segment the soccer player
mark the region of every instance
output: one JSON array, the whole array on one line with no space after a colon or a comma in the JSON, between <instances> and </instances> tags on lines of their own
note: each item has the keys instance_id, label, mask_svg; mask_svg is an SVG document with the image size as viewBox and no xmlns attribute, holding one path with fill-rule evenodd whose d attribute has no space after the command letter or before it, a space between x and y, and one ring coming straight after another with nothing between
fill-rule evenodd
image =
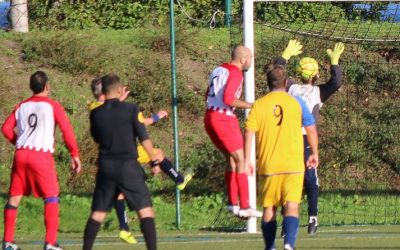
<instances>
[{"instance_id":1,"label":"soccer player","mask_svg":"<svg viewBox=\"0 0 400 250\"><path fill-rule=\"evenodd\" d=\"M63 249L57 243L57 237L59 222L59 188L54 160L53 156L55 139L54 141L55 125L58 125L63 135L63 138L70 152L72 161L72 170L79 174L81 167L78 146L74 134L73 129L66 115L62 106L57 102L49 98L50 88L47 75L41 71L36 71L30 78L30 88L33 92L33 96L22 102L17 105L12 113L8 117L2 127L2 134L16 147L11 176L11 181L9 191L9 197L4 209L4 235L2 249L7 250L13 250L20 249L14 242L14 238L18 207L23 195L27 196L31 194L36 197L41 197L44 202L44 213L46 233L44 247L45 250L59 250Z\"/></svg>"},{"instance_id":2,"label":"soccer player","mask_svg":"<svg viewBox=\"0 0 400 250\"><path fill-rule=\"evenodd\" d=\"M84 234L84 242L83 249L86 250L92 249L96 236L101 224L104 220L107 212L111 210L115 202L115 198L121 193L123 193L129 209L137 211L140 221L140 226L148 249L153 250L157 248L156 243L156 233L154 217L155 217L150 197L150 194L145 182L145 174L141 166L137 160L138 156L136 146L136 138L138 138L144 149L151 158L151 170L154 175L160 172L159 166L164 159L158 154L153 154L153 145L147 134L139 109L136 105L122 102L119 99L123 93L124 87L120 81L119 77L114 74L109 74L101 77L102 90L105 95L105 103L91 111L90 115L91 133L93 138L99 145L99 167L96 179L96 184L92 204L92 212L87 222Z\"/></svg>"},{"instance_id":3,"label":"soccer player","mask_svg":"<svg viewBox=\"0 0 400 250\"><path fill-rule=\"evenodd\" d=\"M330 58L331 67L330 68L331 77L325 84L315 85L319 78L318 63L312 58L305 58L301 59L297 68L301 78L301 84L297 84L290 80L287 88L289 95L301 97L306 104L308 108L312 113L317 124L319 116L319 111L323 104L331 96L341 87L343 78L342 71L339 65L339 59L344 50L344 45L341 43L336 43L333 50L329 49L328 48L327 53ZM319 184L317 172L317 169L313 168L306 168L304 184L306 194L307 195L309 220L308 229L308 233L312 235L316 234L318 223L318 200ZM302 45L296 40L290 40L288 45L283 53L281 58L278 58L275 63L279 65L285 65L292 56L299 55L302 51ZM304 139L304 155L305 163L310 153L310 148L306 140ZM303 128L303 136L306 137L306 132Z\"/></svg>"},{"instance_id":4,"label":"soccer player","mask_svg":"<svg viewBox=\"0 0 400 250\"><path fill-rule=\"evenodd\" d=\"M243 75L242 71L247 71L250 67L252 63L252 53L248 48L241 45L236 45L232 52L230 62L222 64L213 70L209 77L209 85L206 94L207 109L205 115L204 122L206 131L212 141L215 145L224 155L227 161L227 167L225 171L225 179L228 198L228 211L239 217L261 217L262 213L249 207L249 202L248 179L247 174L251 170L246 170L244 166L243 137L238 120L234 112L235 108L240 108L244 109L251 108L252 104L239 99L242 91Z\"/></svg>"},{"instance_id":5,"label":"soccer player","mask_svg":"<svg viewBox=\"0 0 400 250\"><path fill-rule=\"evenodd\" d=\"M136 240L130 231L125 210L125 200L123 194L120 194L114 206L119 222L120 231L119 236L120 239L130 244L136 244ZM164 151L158 148L154 148L153 154L157 154L164 159L160 164L161 169L176 183L179 190L183 190L192 178L192 174L188 173L184 176L175 170L172 163L165 157ZM105 100L105 96L102 90L101 78L95 78L91 84L91 90L96 100L88 104L89 112L102 105ZM156 123L161 119L167 116L168 112L164 110L160 110L157 114L155 114L145 119L140 111L139 115L145 126L147 126ZM138 162L142 165L150 164L151 159L142 146L138 144L137 148L138 156ZM122 102L129 96L129 90L128 92L124 86L123 93L119 98Z\"/></svg>"},{"instance_id":6,"label":"soccer player","mask_svg":"<svg viewBox=\"0 0 400 250\"><path fill-rule=\"evenodd\" d=\"M299 207L301 200L304 176L303 145L303 138L301 129L303 125L307 133L307 139L311 148L311 154L307 161L307 168L316 168L318 164L318 138L314 119L303 101L298 97L293 97L286 93L287 77L284 67L275 65L267 71L267 83L271 92L258 100L254 103L246 122L245 143L245 164L247 168L251 168L250 158L251 142L256 134L257 166L259 178L259 191L263 208L262 229L266 250L275 249L275 238L277 226L276 213L278 205L284 207L283 225L285 229L284 250L294 249L299 225Z\"/></svg>"}]
</instances>

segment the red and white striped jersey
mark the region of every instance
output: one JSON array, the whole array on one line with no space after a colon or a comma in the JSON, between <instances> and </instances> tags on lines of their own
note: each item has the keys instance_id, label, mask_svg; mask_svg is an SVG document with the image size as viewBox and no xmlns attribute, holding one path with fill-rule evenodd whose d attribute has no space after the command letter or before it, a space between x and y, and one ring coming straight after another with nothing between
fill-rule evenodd
<instances>
[{"instance_id":1,"label":"red and white striped jersey","mask_svg":"<svg viewBox=\"0 0 400 250\"><path fill-rule=\"evenodd\" d=\"M2 127L2 132L7 139L12 143L15 144L17 149L27 149L53 153L55 141L54 136L56 124L60 127L65 142L70 152L71 156L78 156L79 152L73 129L66 114L61 104L47 97L38 96L34 96L17 105L12 113L8 117Z\"/></svg>"},{"instance_id":2,"label":"red and white striped jersey","mask_svg":"<svg viewBox=\"0 0 400 250\"><path fill-rule=\"evenodd\" d=\"M241 70L235 66L230 64L225 63L214 69L212 73L209 76L209 84L206 95L207 101L207 109L215 110L228 115L233 115L234 107L231 106L234 100L240 98L242 91L243 75Z\"/></svg>"}]
</instances>

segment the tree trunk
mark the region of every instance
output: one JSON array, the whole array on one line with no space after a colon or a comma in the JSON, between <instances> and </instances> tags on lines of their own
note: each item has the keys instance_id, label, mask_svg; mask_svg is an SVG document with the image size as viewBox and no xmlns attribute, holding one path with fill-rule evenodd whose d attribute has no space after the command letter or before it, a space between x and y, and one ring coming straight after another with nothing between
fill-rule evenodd
<instances>
[{"instance_id":1,"label":"tree trunk","mask_svg":"<svg viewBox=\"0 0 400 250\"><path fill-rule=\"evenodd\" d=\"M27 1L29 0L11 0L11 8L10 13L11 27L12 31L19 32L28 32L29 30L28 17L28 10Z\"/></svg>"}]
</instances>

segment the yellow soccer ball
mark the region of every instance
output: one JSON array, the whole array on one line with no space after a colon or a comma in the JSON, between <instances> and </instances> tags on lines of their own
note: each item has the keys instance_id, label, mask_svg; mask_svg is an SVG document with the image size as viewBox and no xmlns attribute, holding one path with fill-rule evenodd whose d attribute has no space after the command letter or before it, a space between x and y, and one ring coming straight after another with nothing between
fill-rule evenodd
<instances>
[{"instance_id":1,"label":"yellow soccer ball","mask_svg":"<svg viewBox=\"0 0 400 250\"><path fill-rule=\"evenodd\" d=\"M296 67L296 70L297 72L303 79L308 80L318 74L319 68L317 61L313 58L309 57L305 57L301 59Z\"/></svg>"}]
</instances>

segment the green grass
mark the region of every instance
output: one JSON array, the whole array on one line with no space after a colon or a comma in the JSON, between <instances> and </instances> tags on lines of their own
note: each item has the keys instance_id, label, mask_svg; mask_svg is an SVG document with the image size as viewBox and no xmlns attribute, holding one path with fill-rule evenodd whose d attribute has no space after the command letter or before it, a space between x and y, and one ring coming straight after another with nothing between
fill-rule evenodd
<instances>
[{"instance_id":1,"label":"green grass","mask_svg":"<svg viewBox=\"0 0 400 250\"><path fill-rule=\"evenodd\" d=\"M394 195L355 195L343 196L339 194L321 193L319 207L319 222L321 226L335 225L398 224L398 212L400 208L400 200ZM226 212L223 194L217 194L198 196L190 195L192 182L182 194L181 211L181 232L202 231L217 231L228 232L241 231L245 226L245 222L234 217ZM90 212L91 200L91 195L79 195L63 194L61 198L60 227L59 232L67 234L74 234L82 232ZM27 197L21 201L17 226L17 238L42 235L44 230L43 222L43 200ZM168 233L176 232L174 190L171 186L162 196L158 195L153 195L153 204L156 212L157 228L159 232ZM107 217L102 227L102 233L107 234L118 232L118 222L114 210ZM139 222L135 213L131 211L128 215L131 226L135 232L139 231L138 226ZM307 206L303 200L300 225L307 225ZM5 203L5 196L1 196L0 205ZM0 217L0 231L4 227ZM278 222L281 223L281 216L278 216Z\"/></svg>"},{"instance_id":2,"label":"green grass","mask_svg":"<svg viewBox=\"0 0 400 250\"><path fill-rule=\"evenodd\" d=\"M297 249L400 249L400 226L389 226L371 226L319 227L317 234L313 237L307 236L305 227L300 228L298 239L296 245ZM159 249L167 250L178 249L205 250L222 250L245 249L251 250L256 249L263 249L263 242L261 233L254 234L238 233L220 233L192 231L188 232L184 232L158 233L158 243ZM124 244L118 240L115 233L104 233L100 232L95 245L95 249L146 249L142 237L135 234L139 242L137 245L132 246ZM59 238L62 245L69 249L81 249L82 239L82 234L60 234ZM36 238L30 237L26 237L18 243L25 249L41 249L43 243ZM283 244L282 238L277 238L276 244L279 250ZM279 235L280 229L277 230Z\"/></svg>"}]
</instances>

